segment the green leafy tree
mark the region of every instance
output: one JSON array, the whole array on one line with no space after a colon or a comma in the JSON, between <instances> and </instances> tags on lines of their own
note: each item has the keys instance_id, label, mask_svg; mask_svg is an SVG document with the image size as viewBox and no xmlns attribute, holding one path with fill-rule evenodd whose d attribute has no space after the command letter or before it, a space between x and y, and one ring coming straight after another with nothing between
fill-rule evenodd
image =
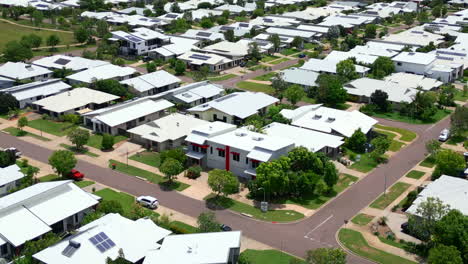
<instances>
[{"instance_id":1,"label":"green leafy tree","mask_svg":"<svg viewBox=\"0 0 468 264\"><path fill-rule=\"evenodd\" d=\"M258 61L261 60L262 56L259 49L258 44L255 42L251 42L249 45L249 53L250 59L251 57L254 61Z\"/></svg>"},{"instance_id":2,"label":"green leafy tree","mask_svg":"<svg viewBox=\"0 0 468 264\"><path fill-rule=\"evenodd\" d=\"M371 143L374 147L374 149L371 154L371 159L372 157L375 161L380 162L381 160L382 155L389 149L391 142L392 141L385 136L380 136L376 138L374 138L371 142Z\"/></svg>"},{"instance_id":3,"label":"green leafy tree","mask_svg":"<svg viewBox=\"0 0 468 264\"><path fill-rule=\"evenodd\" d=\"M371 94L371 102L377 106L378 110L382 112L386 112L389 111L390 105L390 104L388 101L388 94L385 92L381 90L377 90Z\"/></svg>"},{"instance_id":4,"label":"green leafy tree","mask_svg":"<svg viewBox=\"0 0 468 264\"><path fill-rule=\"evenodd\" d=\"M284 97L288 99L289 102L294 105L302 99L306 94L303 88L299 85L290 85L284 92Z\"/></svg>"},{"instance_id":5,"label":"green leafy tree","mask_svg":"<svg viewBox=\"0 0 468 264\"><path fill-rule=\"evenodd\" d=\"M455 246L449 246L443 245L439 244L441 245L437 245L429 250L429 255L427 261L428 264L463 264L463 261L460 253Z\"/></svg>"},{"instance_id":6,"label":"green leafy tree","mask_svg":"<svg viewBox=\"0 0 468 264\"><path fill-rule=\"evenodd\" d=\"M377 26L374 24L367 24L365 27L364 36L365 38L372 39L376 37L377 30Z\"/></svg>"},{"instance_id":7,"label":"green leafy tree","mask_svg":"<svg viewBox=\"0 0 468 264\"><path fill-rule=\"evenodd\" d=\"M410 105L411 112L415 115L415 117L425 121L427 121L431 120L436 113L437 111L436 103L437 101L437 95L433 92L422 92L418 91L413 101Z\"/></svg>"},{"instance_id":8,"label":"green leafy tree","mask_svg":"<svg viewBox=\"0 0 468 264\"><path fill-rule=\"evenodd\" d=\"M42 24L44 17L43 13L41 11L37 10L35 10L32 14L33 23L36 27Z\"/></svg>"},{"instance_id":9,"label":"green leafy tree","mask_svg":"<svg viewBox=\"0 0 468 264\"><path fill-rule=\"evenodd\" d=\"M289 86L289 84L282 79L282 78L278 76L273 78L272 77L272 81L271 85L272 87L275 91L274 95L280 99L281 100L282 100L284 92Z\"/></svg>"},{"instance_id":10,"label":"green leafy tree","mask_svg":"<svg viewBox=\"0 0 468 264\"><path fill-rule=\"evenodd\" d=\"M109 79L105 80L98 80L91 85L92 88L96 90L122 97L130 98L133 96L126 87L119 82L119 81L112 79Z\"/></svg>"},{"instance_id":11,"label":"green leafy tree","mask_svg":"<svg viewBox=\"0 0 468 264\"><path fill-rule=\"evenodd\" d=\"M443 174L447 175L456 176L465 168L465 162L464 157L460 154L452 150L448 149L444 149L437 152L435 161L436 167L432 175L432 178L435 179L439 178Z\"/></svg>"},{"instance_id":12,"label":"green leafy tree","mask_svg":"<svg viewBox=\"0 0 468 264\"><path fill-rule=\"evenodd\" d=\"M35 34L31 33L31 34L24 36L21 39L20 44L26 47L31 48L39 48L42 43L42 38L39 36Z\"/></svg>"},{"instance_id":13,"label":"green leafy tree","mask_svg":"<svg viewBox=\"0 0 468 264\"><path fill-rule=\"evenodd\" d=\"M433 241L448 246L454 246L461 252L468 252L468 216L464 215L460 211L456 210L451 210L436 223L433 235ZM468 259L468 255L463 253L462 257L466 262Z\"/></svg>"},{"instance_id":14,"label":"green leafy tree","mask_svg":"<svg viewBox=\"0 0 468 264\"><path fill-rule=\"evenodd\" d=\"M439 198L429 197L426 200L421 202L418 206L415 213L410 215L408 223L411 234L415 236L421 240L425 242L429 241L432 235L434 234L437 221L438 221L449 212L450 208L448 205L443 204Z\"/></svg>"},{"instance_id":15,"label":"green leafy tree","mask_svg":"<svg viewBox=\"0 0 468 264\"><path fill-rule=\"evenodd\" d=\"M220 230L220 223L218 222L214 213L210 211L208 211L201 213L198 217L197 221L198 225L198 229L200 233L217 232L221 231Z\"/></svg>"},{"instance_id":16,"label":"green leafy tree","mask_svg":"<svg viewBox=\"0 0 468 264\"><path fill-rule=\"evenodd\" d=\"M76 129L72 129L68 134L67 137L75 146L77 150L81 150L85 144L87 144L90 137L90 134L88 130L81 129L79 128L74 128Z\"/></svg>"},{"instance_id":17,"label":"green leafy tree","mask_svg":"<svg viewBox=\"0 0 468 264\"><path fill-rule=\"evenodd\" d=\"M336 106L340 104L345 102L347 98L347 93L342 84L340 77L334 75L324 74L320 74L317 80L318 85L317 92L317 100L320 102L325 104L329 106Z\"/></svg>"},{"instance_id":18,"label":"green leafy tree","mask_svg":"<svg viewBox=\"0 0 468 264\"><path fill-rule=\"evenodd\" d=\"M199 81L205 80L207 79L210 72L209 66L205 65L201 67L200 67L198 71L193 72L193 74L194 80Z\"/></svg>"},{"instance_id":19,"label":"green leafy tree","mask_svg":"<svg viewBox=\"0 0 468 264\"><path fill-rule=\"evenodd\" d=\"M55 49L55 45L56 47L61 41L59 37L55 34L53 34L49 36L46 41L47 45L48 46L53 50Z\"/></svg>"},{"instance_id":20,"label":"green leafy tree","mask_svg":"<svg viewBox=\"0 0 468 264\"><path fill-rule=\"evenodd\" d=\"M412 25L414 22L414 15L411 13L404 13L403 15L403 19L404 23L408 26Z\"/></svg>"},{"instance_id":21,"label":"green leafy tree","mask_svg":"<svg viewBox=\"0 0 468 264\"><path fill-rule=\"evenodd\" d=\"M258 8L254 10L252 14L252 18L260 17L264 16L264 9L260 9Z\"/></svg>"},{"instance_id":22,"label":"green leafy tree","mask_svg":"<svg viewBox=\"0 0 468 264\"><path fill-rule=\"evenodd\" d=\"M304 47L304 42L303 38L302 38L298 36L296 36L291 43L292 46L297 48L298 49L303 49Z\"/></svg>"},{"instance_id":23,"label":"green leafy tree","mask_svg":"<svg viewBox=\"0 0 468 264\"><path fill-rule=\"evenodd\" d=\"M161 165L159 169L166 177L168 181L168 182L172 182L174 177L183 172L184 168L182 164L177 160L172 158L167 158Z\"/></svg>"},{"instance_id":24,"label":"green leafy tree","mask_svg":"<svg viewBox=\"0 0 468 264\"><path fill-rule=\"evenodd\" d=\"M435 139L433 139L428 141L427 141L425 145L427 152L431 155L435 155L441 148L441 142Z\"/></svg>"},{"instance_id":25,"label":"green leafy tree","mask_svg":"<svg viewBox=\"0 0 468 264\"><path fill-rule=\"evenodd\" d=\"M468 108L464 106L457 106L454 112L450 117L451 121L451 133L455 136L463 136L463 135L467 130L468 132ZM1 113L1 109L0 107L0 111Z\"/></svg>"},{"instance_id":26,"label":"green leafy tree","mask_svg":"<svg viewBox=\"0 0 468 264\"><path fill-rule=\"evenodd\" d=\"M356 71L356 68L354 64L354 60L349 59L339 62L336 66L336 71L338 76L341 77L343 82L347 82L351 80L357 79L359 76Z\"/></svg>"},{"instance_id":27,"label":"green leafy tree","mask_svg":"<svg viewBox=\"0 0 468 264\"><path fill-rule=\"evenodd\" d=\"M83 27L80 27L74 31L74 37L78 43L84 43L89 39L90 35L90 34L89 30Z\"/></svg>"},{"instance_id":28,"label":"green leafy tree","mask_svg":"<svg viewBox=\"0 0 468 264\"><path fill-rule=\"evenodd\" d=\"M109 150L113 149L114 141L114 136L106 133L102 135L101 145L101 149L104 150Z\"/></svg>"},{"instance_id":29,"label":"green leafy tree","mask_svg":"<svg viewBox=\"0 0 468 264\"><path fill-rule=\"evenodd\" d=\"M176 75L181 75L185 72L186 68L186 66L185 62L181 61L182 60L178 60L175 62L175 66L174 69L176 73Z\"/></svg>"},{"instance_id":30,"label":"green leafy tree","mask_svg":"<svg viewBox=\"0 0 468 264\"><path fill-rule=\"evenodd\" d=\"M48 232L40 238L40 239L27 241L21 251L21 254L27 256L25 257L30 257L36 253L45 249L59 242L62 239L58 235L52 232Z\"/></svg>"},{"instance_id":31,"label":"green leafy tree","mask_svg":"<svg viewBox=\"0 0 468 264\"><path fill-rule=\"evenodd\" d=\"M327 185L329 190L332 190L333 186L338 182L339 177L338 172L334 164L330 162L326 162L324 168L324 180Z\"/></svg>"},{"instance_id":32,"label":"green leafy tree","mask_svg":"<svg viewBox=\"0 0 468 264\"><path fill-rule=\"evenodd\" d=\"M52 153L52 155L48 158L49 163L59 176L63 177L67 175L75 166L77 162L73 152L66 150L57 150Z\"/></svg>"},{"instance_id":33,"label":"green leafy tree","mask_svg":"<svg viewBox=\"0 0 468 264\"><path fill-rule=\"evenodd\" d=\"M376 78L380 79L394 72L395 71L395 67L392 60L390 58L386 57L378 57L374 62L371 67L372 75Z\"/></svg>"},{"instance_id":34,"label":"green leafy tree","mask_svg":"<svg viewBox=\"0 0 468 264\"><path fill-rule=\"evenodd\" d=\"M185 164L187 160L187 157L183 149L181 148L173 148L175 149L171 149L163 151L160 154L160 162L163 163L166 159L170 158L178 160L181 164Z\"/></svg>"},{"instance_id":35,"label":"green leafy tree","mask_svg":"<svg viewBox=\"0 0 468 264\"><path fill-rule=\"evenodd\" d=\"M365 134L360 130L362 129L358 129L353 133L351 137L347 138L345 141L345 146L351 150L358 153L364 153L365 149L365 143L367 142L367 138Z\"/></svg>"},{"instance_id":36,"label":"green leafy tree","mask_svg":"<svg viewBox=\"0 0 468 264\"><path fill-rule=\"evenodd\" d=\"M235 35L233 30L232 29L228 29L230 30L227 30L224 32L224 36L227 41L234 42L235 40Z\"/></svg>"},{"instance_id":37,"label":"green leafy tree","mask_svg":"<svg viewBox=\"0 0 468 264\"><path fill-rule=\"evenodd\" d=\"M20 118L19 118L17 122L17 127L22 131L24 127L28 125L28 119L24 116Z\"/></svg>"},{"instance_id":38,"label":"green leafy tree","mask_svg":"<svg viewBox=\"0 0 468 264\"><path fill-rule=\"evenodd\" d=\"M221 193L225 196L239 192L239 182L236 176L232 172L224 170L218 169L214 169L209 172L208 180L208 184L210 187L216 194L218 197Z\"/></svg>"},{"instance_id":39,"label":"green leafy tree","mask_svg":"<svg viewBox=\"0 0 468 264\"><path fill-rule=\"evenodd\" d=\"M155 72L156 70L156 64L153 62L148 62L146 66L147 72L150 73Z\"/></svg>"},{"instance_id":40,"label":"green leafy tree","mask_svg":"<svg viewBox=\"0 0 468 264\"><path fill-rule=\"evenodd\" d=\"M307 263L312 264L345 264L346 262L346 252L339 248L320 248L313 250L309 250L307 253L307 260L306 258Z\"/></svg>"},{"instance_id":41,"label":"green leafy tree","mask_svg":"<svg viewBox=\"0 0 468 264\"><path fill-rule=\"evenodd\" d=\"M210 28L214 26L214 24L211 20L211 19L207 17L203 17L200 22L200 26L206 29L206 28Z\"/></svg>"},{"instance_id":42,"label":"green leafy tree","mask_svg":"<svg viewBox=\"0 0 468 264\"><path fill-rule=\"evenodd\" d=\"M417 19L421 24L429 22L429 17L427 11L420 11L417 16Z\"/></svg>"},{"instance_id":43,"label":"green leafy tree","mask_svg":"<svg viewBox=\"0 0 468 264\"><path fill-rule=\"evenodd\" d=\"M274 34L270 35L270 36L268 40L273 44L274 51L278 51L279 48L281 44L281 42L280 38L278 34Z\"/></svg>"},{"instance_id":44,"label":"green leafy tree","mask_svg":"<svg viewBox=\"0 0 468 264\"><path fill-rule=\"evenodd\" d=\"M0 92L0 101L2 102L0 105L0 114L4 115L8 113L11 109L16 109L19 107L19 103L15 97L10 94Z\"/></svg>"},{"instance_id":45,"label":"green leafy tree","mask_svg":"<svg viewBox=\"0 0 468 264\"><path fill-rule=\"evenodd\" d=\"M171 6L170 11L174 13L181 13L182 11L180 7L177 2L174 2Z\"/></svg>"},{"instance_id":46,"label":"green leafy tree","mask_svg":"<svg viewBox=\"0 0 468 264\"><path fill-rule=\"evenodd\" d=\"M11 41L6 44L4 49L3 52L3 57L5 61L16 62L28 60L32 58L33 54L31 48L23 45L16 41Z\"/></svg>"},{"instance_id":47,"label":"green leafy tree","mask_svg":"<svg viewBox=\"0 0 468 264\"><path fill-rule=\"evenodd\" d=\"M122 205L119 201L115 200L102 200L98 205L96 211L101 213L105 215L106 214L112 213L116 213L122 215L126 214L122 206Z\"/></svg>"}]
</instances>

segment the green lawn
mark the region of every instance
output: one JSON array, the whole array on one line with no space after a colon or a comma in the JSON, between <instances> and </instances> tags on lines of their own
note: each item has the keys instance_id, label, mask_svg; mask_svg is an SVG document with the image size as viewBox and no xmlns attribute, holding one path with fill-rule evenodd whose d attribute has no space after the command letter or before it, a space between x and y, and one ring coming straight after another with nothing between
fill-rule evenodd
<instances>
[{"instance_id":1,"label":"green lawn","mask_svg":"<svg viewBox=\"0 0 468 264\"><path fill-rule=\"evenodd\" d=\"M198 228L182 222L178 221L172 221L170 224L171 227L175 227L179 230L185 230L187 234L188 233L198 233Z\"/></svg>"},{"instance_id":2,"label":"green lawn","mask_svg":"<svg viewBox=\"0 0 468 264\"><path fill-rule=\"evenodd\" d=\"M381 236L378 236L378 237L381 242L392 246L395 247L402 249L404 249L405 245L402 243L397 242L399 241L389 239Z\"/></svg>"},{"instance_id":3,"label":"green lawn","mask_svg":"<svg viewBox=\"0 0 468 264\"><path fill-rule=\"evenodd\" d=\"M291 60L287 58L283 58L269 62L269 64L275 65Z\"/></svg>"},{"instance_id":4,"label":"green lawn","mask_svg":"<svg viewBox=\"0 0 468 264\"><path fill-rule=\"evenodd\" d=\"M374 130L378 133L386 136L387 138L392 140L397 137L397 134L384 130ZM378 126L380 125L375 125L376 129L377 127Z\"/></svg>"},{"instance_id":5,"label":"green lawn","mask_svg":"<svg viewBox=\"0 0 468 264\"><path fill-rule=\"evenodd\" d=\"M255 92L263 92L268 94L272 94L274 93L274 89L269 85L264 84L256 83L246 81L242 81L238 83L237 82L237 87L244 90L247 90Z\"/></svg>"},{"instance_id":6,"label":"green lawn","mask_svg":"<svg viewBox=\"0 0 468 264\"><path fill-rule=\"evenodd\" d=\"M227 80L238 76L234 74L227 74L218 76L210 77L206 78L211 81L222 81Z\"/></svg>"},{"instance_id":7,"label":"green lawn","mask_svg":"<svg viewBox=\"0 0 468 264\"><path fill-rule=\"evenodd\" d=\"M404 146L406 145L402 142L394 140L392 140L389 148L390 151L395 152L399 151L403 146Z\"/></svg>"},{"instance_id":8,"label":"green lawn","mask_svg":"<svg viewBox=\"0 0 468 264\"><path fill-rule=\"evenodd\" d=\"M383 210L384 209L388 206L404 192L410 187L410 184L405 183L401 182L398 182L395 184L388 190L387 191L385 195L383 194L378 197L373 203L371 203L370 207Z\"/></svg>"},{"instance_id":9,"label":"green lawn","mask_svg":"<svg viewBox=\"0 0 468 264\"><path fill-rule=\"evenodd\" d=\"M55 174L50 174L39 178L38 177L39 182L46 182L59 180L62 178Z\"/></svg>"},{"instance_id":10,"label":"green lawn","mask_svg":"<svg viewBox=\"0 0 468 264\"><path fill-rule=\"evenodd\" d=\"M51 51L48 49L34 50L33 53L34 56L49 56L60 53L64 53L72 51L82 50L83 51L92 47L93 47L97 46L94 44L92 45L80 46L76 46L64 47L56 48L55 50Z\"/></svg>"},{"instance_id":11,"label":"green lawn","mask_svg":"<svg viewBox=\"0 0 468 264\"><path fill-rule=\"evenodd\" d=\"M49 141L51 140L47 138L36 134L25 131L22 131L15 127L8 127L2 130L12 135L15 136L29 136L38 139L42 141Z\"/></svg>"},{"instance_id":12,"label":"green lawn","mask_svg":"<svg viewBox=\"0 0 468 264\"><path fill-rule=\"evenodd\" d=\"M81 188L86 188L84 187L90 186L96 183L93 181L78 181L74 183L76 184L76 185Z\"/></svg>"},{"instance_id":13,"label":"green lawn","mask_svg":"<svg viewBox=\"0 0 468 264\"><path fill-rule=\"evenodd\" d=\"M280 57L273 55L268 55L264 57L259 61L266 63L277 59Z\"/></svg>"},{"instance_id":14,"label":"green lawn","mask_svg":"<svg viewBox=\"0 0 468 264\"><path fill-rule=\"evenodd\" d=\"M426 173L421 171L415 170L411 170L407 175L406 173L406 177L415 179L419 179Z\"/></svg>"},{"instance_id":15,"label":"green lawn","mask_svg":"<svg viewBox=\"0 0 468 264\"><path fill-rule=\"evenodd\" d=\"M417 134L411 131L401 128L393 127L389 126L385 126L377 124L375 127L381 129L395 132L401 135L400 141L401 140L406 142L410 142L416 138ZM377 131L380 133L386 133L383 131ZM396 134L391 133L394 135ZM389 133L391 132L386 132Z\"/></svg>"},{"instance_id":16,"label":"green lawn","mask_svg":"<svg viewBox=\"0 0 468 264\"><path fill-rule=\"evenodd\" d=\"M156 152L141 152L143 153L136 154L130 157L129 158L129 159L152 166L158 168L159 168L160 164L160 154Z\"/></svg>"},{"instance_id":17,"label":"green lawn","mask_svg":"<svg viewBox=\"0 0 468 264\"><path fill-rule=\"evenodd\" d=\"M262 81L270 81L271 79L272 78L276 76L278 74L275 72L271 72L269 73L255 77L256 78L252 78L255 80Z\"/></svg>"},{"instance_id":18,"label":"green lawn","mask_svg":"<svg viewBox=\"0 0 468 264\"><path fill-rule=\"evenodd\" d=\"M393 264L397 263L400 264L413 264L417 263L406 259L399 256L393 255L384 251L371 247L365 239L360 232L353 230L344 228L339 231L338 237L341 243L347 248L356 254L363 257L368 258L378 263L385 264Z\"/></svg>"},{"instance_id":19,"label":"green lawn","mask_svg":"<svg viewBox=\"0 0 468 264\"><path fill-rule=\"evenodd\" d=\"M366 173L370 171L375 168L378 164L377 162L370 157L369 153L364 153L366 154L361 154L361 156L360 161L356 162L355 162L349 167L352 169L354 169L358 171Z\"/></svg>"},{"instance_id":20,"label":"green lawn","mask_svg":"<svg viewBox=\"0 0 468 264\"><path fill-rule=\"evenodd\" d=\"M317 44L309 43L304 43L303 48L306 50L310 50L314 49L318 46Z\"/></svg>"},{"instance_id":21,"label":"green lawn","mask_svg":"<svg viewBox=\"0 0 468 264\"><path fill-rule=\"evenodd\" d=\"M350 186L350 184L357 181L358 179L357 177L347 174L342 174L337 183L333 188L332 192L328 194L320 196L314 195L316 194L303 195L300 197L294 198L290 198L283 200L278 201L278 203L282 203L297 204L310 209L317 209L329 200L335 197L340 193Z\"/></svg>"},{"instance_id":22,"label":"green lawn","mask_svg":"<svg viewBox=\"0 0 468 264\"><path fill-rule=\"evenodd\" d=\"M435 158L431 155L429 156L428 156L418 165L425 167L431 168L435 166Z\"/></svg>"},{"instance_id":23,"label":"green lawn","mask_svg":"<svg viewBox=\"0 0 468 264\"><path fill-rule=\"evenodd\" d=\"M102 147L101 142L102 144L102 137L104 137L100 134L94 134L92 135L91 135L88 141L87 145L93 147L97 149L101 149ZM121 141L128 139L127 137L120 135L116 135L118 136L114 136L114 144L115 144Z\"/></svg>"},{"instance_id":24,"label":"green lawn","mask_svg":"<svg viewBox=\"0 0 468 264\"><path fill-rule=\"evenodd\" d=\"M126 164L115 160L109 160L109 168L112 164L116 164L116 170L123 173L128 175L141 177L146 179L152 183L161 184L173 190L181 191L189 187L189 185L181 182L175 181L170 185L166 185L166 179L162 176L149 171L144 170L130 165L127 166Z\"/></svg>"},{"instance_id":25,"label":"green lawn","mask_svg":"<svg viewBox=\"0 0 468 264\"><path fill-rule=\"evenodd\" d=\"M316 99L308 97L309 96L305 96L299 101L305 102L311 104L315 104L317 103Z\"/></svg>"},{"instance_id":26,"label":"green lawn","mask_svg":"<svg viewBox=\"0 0 468 264\"><path fill-rule=\"evenodd\" d=\"M75 146L73 146L61 143L60 146L66 149L75 153L76 154L83 154L92 157L98 157L100 156L96 154L89 151L85 148L84 150L76 150Z\"/></svg>"},{"instance_id":27,"label":"green lawn","mask_svg":"<svg viewBox=\"0 0 468 264\"><path fill-rule=\"evenodd\" d=\"M70 129L76 126L71 123L65 122L58 122L50 120L38 119L34 120L32 120L28 122L28 126L44 132L47 133L58 136L65 136Z\"/></svg>"},{"instance_id":28,"label":"green lawn","mask_svg":"<svg viewBox=\"0 0 468 264\"><path fill-rule=\"evenodd\" d=\"M451 113L451 111L449 110L438 109L436 113L430 121L425 121L417 119L412 118L408 116L402 115L399 112L395 111L390 112L386 113L374 113L373 116L392 120L409 123L412 124L428 124L435 123L439 121Z\"/></svg>"},{"instance_id":29,"label":"green lawn","mask_svg":"<svg viewBox=\"0 0 468 264\"><path fill-rule=\"evenodd\" d=\"M209 206L217 206L234 211L251 215L256 219L265 221L280 222L289 222L297 220L304 218L304 215L298 212L291 210L270 210L264 213L258 208L229 198L220 196L216 198L214 194L211 194L204 198Z\"/></svg>"},{"instance_id":30,"label":"green lawn","mask_svg":"<svg viewBox=\"0 0 468 264\"><path fill-rule=\"evenodd\" d=\"M285 49L280 52L283 55L287 56L300 52L300 50L293 48L288 48L290 49Z\"/></svg>"},{"instance_id":31,"label":"green lawn","mask_svg":"<svg viewBox=\"0 0 468 264\"><path fill-rule=\"evenodd\" d=\"M4 49L6 44L10 41L20 41L23 36L33 33L37 35L42 37L43 41L42 42L42 46L46 46L46 38L53 34L55 34L59 37L61 41L58 45L64 45L68 44L75 43L74 37L73 33L56 32L45 30L39 30L31 29L10 24L0 20L0 50Z\"/></svg>"},{"instance_id":32,"label":"green lawn","mask_svg":"<svg viewBox=\"0 0 468 264\"><path fill-rule=\"evenodd\" d=\"M468 94L464 96L463 93L463 91L457 89L455 93L454 100L457 101L463 101L463 102L467 100L468 100Z\"/></svg>"},{"instance_id":33,"label":"green lawn","mask_svg":"<svg viewBox=\"0 0 468 264\"><path fill-rule=\"evenodd\" d=\"M96 191L94 194L103 198L103 200L114 200L119 202L122 206L125 212L128 213L131 211L132 206L135 202L135 198L132 196L126 193L122 192L118 192L108 188L107 188Z\"/></svg>"},{"instance_id":34,"label":"green lawn","mask_svg":"<svg viewBox=\"0 0 468 264\"><path fill-rule=\"evenodd\" d=\"M371 222L374 217L374 216L369 215L361 213L357 215L350 221L353 222L355 224L363 226L366 225Z\"/></svg>"},{"instance_id":35,"label":"green lawn","mask_svg":"<svg viewBox=\"0 0 468 264\"><path fill-rule=\"evenodd\" d=\"M265 67L264 65L257 65L247 68L251 71L255 71L261 69Z\"/></svg>"},{"instance_id":36,"label":"green lawn","mask_svg":"<svg viewBox=\"0 0 468 264\"><path fill-rule=\"evenodd\" d=\"M248 263L255 264L288 264L293 263L293 261L297 260L296 264L305 264L305 262L295 257L283 252L276 250L258 250L248 249L241 253L242 257L247 259Z\"/></svg>"}]
</instances>

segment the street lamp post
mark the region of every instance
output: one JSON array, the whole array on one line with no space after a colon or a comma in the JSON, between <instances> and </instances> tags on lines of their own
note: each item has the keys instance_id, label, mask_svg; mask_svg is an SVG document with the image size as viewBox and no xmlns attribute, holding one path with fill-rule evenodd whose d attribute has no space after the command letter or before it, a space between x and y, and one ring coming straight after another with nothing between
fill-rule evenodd
<instances>
[{"instance_id":1,"label":"street lamp post","mask_svg":"<svg viewBox=\"0 0 468 264\"><path fill-rule=\"evenodd\" d=\"M259 187L261 188L258 188L258 190L263 190L264 196L263 202L267 201L266 200L266 198L265 189L263 187Z\"/></svg>"},{"instance_id":2,"label":"street lamp post","mask_svg":"<svg viewBox=\"0 0 468 264\"><path fill-rule=\"evenodd\" d=\"M261 187L259 188L258 189L258 190L262 189L264 193L264 198L262 202L261 201L261 205L260 207L261 211L265 213L266 212L268 211L268 203L266 201L266 195L265 188Z\"/></svg>"}]
</instances>

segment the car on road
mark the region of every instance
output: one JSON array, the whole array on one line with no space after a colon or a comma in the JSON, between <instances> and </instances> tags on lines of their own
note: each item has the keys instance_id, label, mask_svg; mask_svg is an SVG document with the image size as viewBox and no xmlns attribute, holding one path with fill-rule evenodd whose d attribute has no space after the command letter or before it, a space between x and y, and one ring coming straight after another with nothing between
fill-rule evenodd
<instances>
[{"instance_id":1,"label":"car on road","mask_svg":"<svg viewBox=\"0 0 468 264\"><path fill-rule=\"evenodd\" d=\"M232 228L230 226L223 224L221 224L220 227L221 230L224 231L232 231Z\"/></svg>"},{"instance_id":2,"label":"car on road","mask_svg":"<svg viewBox=\"0 0 468 264\"><path fill-rule=\"evenodd\" d=\"M147 207L151 209L153 209L157 208L159 204L158 199L155 198L151 196L141 196L137 197L136 201L143 206Z\"/></svg>"},{"instance_id":3,"label":"car on road","mask_svg":"<svg viewBox=\"0 0 468 264\"><path fill-rule=\"evenodd\" d=\"M20 152L17 148L13 147L8 147L10 148L1 149L1 150L6 152L10 152L14 153L16 158L18 158L22 156L22 152Z\"/></svg>"},{"instance_id":4,"label":"car on road","mask_svg":"<svg viewBox=\"0 0 468 264\"><path fill-rule=\"evenodd\" d=\"M74 180L82 180L84 178L84 174L79 171L75 169L72 169L69 174L70 178L72 178Z\"/></svg>"},{"instance_id":5,"label":"car on road","mask_svg":"<svg viewBox=\"0 0 468 264\"><path fill-rule=\"evenodd\" d=\"M443 129L440 134L438 138L438 140L443 142L447 141L450 136L450 130L448 129Z\"/></svg>"}]
</instances>

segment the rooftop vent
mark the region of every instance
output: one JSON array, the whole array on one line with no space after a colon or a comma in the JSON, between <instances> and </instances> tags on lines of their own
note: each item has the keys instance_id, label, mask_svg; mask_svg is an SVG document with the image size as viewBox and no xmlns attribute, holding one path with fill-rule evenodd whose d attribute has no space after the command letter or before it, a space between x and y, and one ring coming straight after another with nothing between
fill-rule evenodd
<instances>
[{"instance_id":1,"label":"rooftop vent","mask_svg":"<svg viewBox=\"0 0 468 264\"><path fill-rule=\"evenodd\" d=\"M243 137L247 135L246 133L237 131L236 133L235 131L235 135L239 137Z\"/></svg>"},{"instance_id":2,"label":"rooftop vent","mask_svg":"<svg viewBox=\"0 0 468 264\"><path fill-rule=\"evenodd\" d=\"M327 123L328 121L330 123L335 121L336 119L333 117L328 117L327 119Z\"/></svg>"},{"instance_id":3,"label":"rooftop vent","mask_svg":"<svg viewBox=\"0 0 468 264\"><path fill-rule=\"evenodd\" d=\"M314 120L318 120L322 118L322 115L316 114L315 114L313 118Z\"/></svg>"},{"instance_id":4,"label":"rooftop vent","mask_svg":"<svg viewBox=\"0 0 468 264\"><path fill-rule=\"evenodd\" d=\"M261 141L265 139L262 137L253 136L252 139L252 140L257 141Z\"/></svg>"}]
</instances>

